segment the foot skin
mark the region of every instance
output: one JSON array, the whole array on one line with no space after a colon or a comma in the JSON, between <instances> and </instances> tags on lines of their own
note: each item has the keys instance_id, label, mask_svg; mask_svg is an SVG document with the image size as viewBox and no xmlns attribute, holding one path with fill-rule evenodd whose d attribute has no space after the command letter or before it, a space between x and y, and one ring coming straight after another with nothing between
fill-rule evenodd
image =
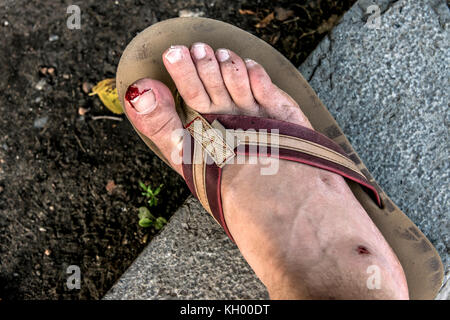
<instances>
[{"instance_id":1,"label":"foot skin","mask_svg":"<svg viewBox=\"0 0 450 320\"><path fill-rule=\"evenodd\" d=\"M396 256L372 221L356 199L343 178L336 174L298 163L280 160L278 173L274 175L261 175L260 164L232 164L224 167L221 191L225 218L230 231L244 257L267 288L272 299L408 299L408 291L404 272ZM283 120L311 128L311 124L293 99L273 84L269 76L261 65L250 59L244 60L231 50L223 49L214 50L206 44L194 43L190 49L184 46L172 46L163 53L163 62L185 102L198 112L249 115ZM132 85L127 93L126 112L137 129L155 143L177 172L182 175L181 165L171 160L174 150L181 153L181 143L170 133L183 128L175 109L175 103L170 91L162 82L150 79L141 79Z\"/></svg>"}]
</instances>

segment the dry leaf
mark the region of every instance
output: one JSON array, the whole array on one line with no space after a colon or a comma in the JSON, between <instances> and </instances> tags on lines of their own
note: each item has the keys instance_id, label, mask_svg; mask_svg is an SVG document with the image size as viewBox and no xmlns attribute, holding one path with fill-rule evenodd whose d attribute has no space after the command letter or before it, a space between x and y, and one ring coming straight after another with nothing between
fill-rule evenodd
<instances>
[{"instance_id":1,"label":"dry leaf","mask_svg":"<svg viewBox=\"0 0 450 320\"><path fill-rule=\"evenodd\" d=\"M294 11L292 10L287 10L283 8L279 7L277 7L276 9L275 7L276 18L277 20L282 21L283 21L294 15Z\"/></svg>"},{"instance_id":2,"label":"dry leaf","mask_svg":"<svg viewBox=\"0 0 450 320\"><path fill-rule=\"evenodd\" d=\"M265 28L274 18L274 12L272 12L263 19L257 24L254 26L257 28Z\"/></svg>"},{"instance_id":3,"label":"dry leaf","mask_svg":"<svg viewBox=\"0 0 450 320\"><path fill-rule=\"evenodd\" d=\"M98 95L100 99L107 108L111 111L116 114L122 114L123 110L118 98L117 88L116 87L114 78L110 79L101 80L97 85L92 88L92 92L88 95Z\"/></svg>"},{"instance_id":4,"label":"dry leaf","mask_svg":"<svg viewBox=\"0 0 450 320\"><path fill-rule=\"evenodd\" d=\"M277 33L271 36L270 41L271 44L274 45L277 43L280 37L281 33L279 32L277 32Z\"/></svg>"},{"instance_id":5,"label":"dry leaf","mask_svg":"<svg viewBox=\"0 0 450 320\"><path fill-rule=\"evenodd\" d=\"M257 14L255 12L251 10L247 10L239 9L239 13L242 15L253 15Z\"/></svg>"}]
</instances>

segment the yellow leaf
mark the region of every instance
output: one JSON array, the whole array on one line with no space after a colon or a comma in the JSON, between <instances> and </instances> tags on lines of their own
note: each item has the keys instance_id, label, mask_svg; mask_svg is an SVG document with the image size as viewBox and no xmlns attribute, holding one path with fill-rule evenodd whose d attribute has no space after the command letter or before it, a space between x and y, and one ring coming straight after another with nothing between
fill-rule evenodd
<instances>
[{"instance_id":1,"label":"yellow leaf","mask_svg":"<svg viewBox=\"0 0 450 320\"><path fill-rule=\"evenodd\" d=\"M91 96L94 95L98 95L100 99L107 108L111 111L116 114L122 114L123 110L118 98L117 87L116 89L115 78L105 79L97 83L97 85L92 88L92 92L88 94Z\"/></svg>"}]
</instances>

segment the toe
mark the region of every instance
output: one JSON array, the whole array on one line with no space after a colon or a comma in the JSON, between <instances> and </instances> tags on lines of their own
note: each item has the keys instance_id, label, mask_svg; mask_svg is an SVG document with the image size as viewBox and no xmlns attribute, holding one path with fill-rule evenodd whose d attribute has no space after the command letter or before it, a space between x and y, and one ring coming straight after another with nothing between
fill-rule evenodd
<instances>
[{"instance_id":1,"label":"toe","mask_svg":"<svg viewBox=\"0 0 450 320\"><path fill-rule=\"evenodd\" d=\"M191 48L191 55L197 69L197 72L210 98L214 105L211 109L211 112L229 112L232 105L232 101L225 86L221 73L220 68L213 51L211 47L203 43L194 43Z\"/></svg>"},{"instance_id":2,"label":"toe","mask_svg":"<svg viewBox=\"0 0 450 320\"><path fill-rule=\"evenodd\" d=\"M260 107L260 112L266 116L272 118L302 125L307 127L312 128L311 124L301 110L296 102L286 93L273 84L269 76L265 70L261 65L250 59L246 59L245 62L247 69L250 84L253 95Z\"/></svg>"},{"instance_id":3,"label":"toe","mask_svg":"<svg viewBox=\"0 0 450 320\"><path fill-rule=\"evenodd\" d=\"M211 101L198 74L195 66L193 62L188 48L184 46L172 46L163 53L163 61L166 68L174 82L180 94L188 105L193 108L202 113L205 112L209 112L209 108L211 105Z\"/></svg>"},{"instance_id":4,"label":"toe","mask_svg":"<svg viewBox=\"0 0 450 320\"><path fill-rule=\"evenodd\" d=\"M183 131L183 127L181 121L176 112L174 100L169 88L162 83L158 81L150 79L140 79L129 87L125 97L125 106L128 117L136 129L152 141L158 148L174 169L182 176L181 155L181 151Z\"/></svg>"},{"instance_id":5,"label":"toe","mask_svg":"<svg viewBox=\"0 0 450 320\"><path fill-rule=\"evenodd\" d=\"M242 114L257 116L259 112L258 105L253 97L245 64L243 60L236 54L230 50L226 49L217 49L216 56L219 63L223 79L227 89L234 102L241 111Z\"/></svg>"}]
</instances>

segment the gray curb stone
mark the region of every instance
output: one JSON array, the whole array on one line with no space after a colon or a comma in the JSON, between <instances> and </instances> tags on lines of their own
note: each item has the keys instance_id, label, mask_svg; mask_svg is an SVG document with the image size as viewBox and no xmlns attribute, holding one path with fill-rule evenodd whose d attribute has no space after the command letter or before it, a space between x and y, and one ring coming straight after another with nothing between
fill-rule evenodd
<instances>
[{"instance_id":1,"label":"gray curb stone","mask_svg":"<svg viewBox=\"0 0 450 320\"><path fill-rule=\"evenodd\" d=\"M302 65L300 70L336 119L356 150L379 183L401 209L405 211L433 243L441 255L446 272L445 283L437 299L449 299L449 246L450 230L448 184L450 172L449 151L449 78L448 67L450 63L448 30L450 18L449 10L444 0L409 0L393 1L381 0L367 1L358 1ZM162 232L154 239L104 298L110 299L268 299L266 290L243 259L238 250L226 237L224 233L193 198L189 198L183 206L176 212ZM379 5L379 20L371 20L374 16L366 13L369 5ZM372 23L378 22L376 29Z\"/></svg>"},{"instance_id":2,"label":"gray curb stone","mask_svg":"<svg viewBox=\"0 0 450 320\"><path fill-rule=\"evenodd\" d=\"M222 229L204 209L197 200L190 196L183 205L172 217L161 233L153 239L131 266L103 299L249 299L268 298L265 288L256 277L251 269L241 255L238 249L228 238Z\"/></svg>"}]
</instances>

